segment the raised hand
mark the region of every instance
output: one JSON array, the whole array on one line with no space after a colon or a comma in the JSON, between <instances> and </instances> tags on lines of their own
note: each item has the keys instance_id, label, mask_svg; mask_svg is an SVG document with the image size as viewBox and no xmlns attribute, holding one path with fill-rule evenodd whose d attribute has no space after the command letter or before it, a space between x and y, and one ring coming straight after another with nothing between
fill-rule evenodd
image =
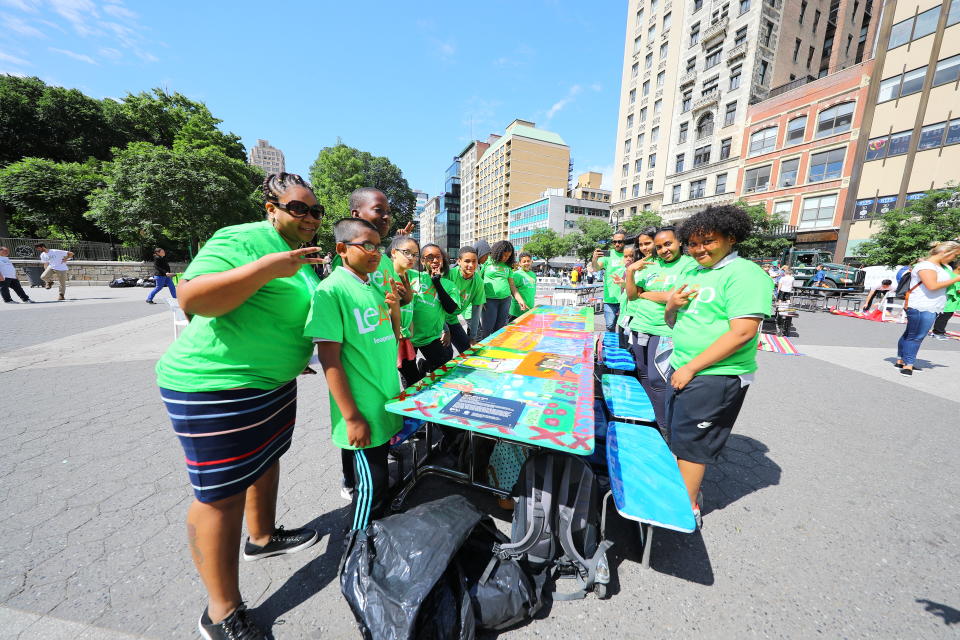
<instances>
[{"instance_id":1,"label":"raised hand","mask_svg":"<svg viewBox=\"0 0 960 640\"><path fill-rule=\"evenodd\" d=\"M316 257L305 257L319 251L319 247L306 247L298 249L268 254L258 260L263 270L272 278L279 278L290 277L296 274L304 264L322 264L322 258Z\"/></svg>"},{"instance_id":2,"label":"raised hand","mask_svg":"<svg viewBox=\"0 0 960 640\"><path fill-rule=\"evenodd\" d=\"M687 284L684 284L671 292L668 302L668 306L674 309L678 309L687 305L691 300L697 296L699 289L687 288Z\"/></svg>"},{"instance_id":3,"label":"raised hand","mask_svg":"<svg viewBox=\"0 0 960 640\"><path fill-rule=\"evenodd\" d=\"M390 291L385 294L385 302L391 309L395 308L399 308L400 302L400 295L398 291L398 283L393 278L389 278Z\"/></svg>"},{"instance_id":4,"label":"raised hand","mask_svg":"<svg viewBox=\"0 0 960 640\"><path fill-rule=\"evenodd\" d=\"M403 228L396 231L396 235L400 236L401 235L410 235L414 230L415 226L413 221L409 221Z\"/></svg>"},{"instance_id":5,"label":"raised hand","mask_svg":"<svg viewBox=\"0 0 960 640\"><path fill-rule=\"evenodd\" d=\"M646 268L650 264L653 259L652 257L648 257L631 263L625 268L629 272L635 272L640 271Z\"/></svg>"}]
</instances>

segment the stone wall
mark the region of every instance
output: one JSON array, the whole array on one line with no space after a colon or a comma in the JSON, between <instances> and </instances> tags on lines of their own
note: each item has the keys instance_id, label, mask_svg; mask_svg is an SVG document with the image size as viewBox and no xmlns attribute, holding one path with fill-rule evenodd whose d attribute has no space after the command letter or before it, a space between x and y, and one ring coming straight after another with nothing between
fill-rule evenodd
<instances>
[{"instance_id":1,"label":"stone wall","mask_svg":"<svg viewBox=\"0 0 960 640\"><path fill-rule=\"evenodd\" d=\"M152 262L130 262L90 261L70 260L68 264L68 280L70 285L105 285L118 277L142 277L153 275L154 271ZM11 261L17 269L18 278L26 287L31 281L23 268L33 266L42 268L43 264L38 260L24 260L12 259ZM172 272L181 273L185 270L187 263L170 263Z\"/></svg>"}]
</instances>

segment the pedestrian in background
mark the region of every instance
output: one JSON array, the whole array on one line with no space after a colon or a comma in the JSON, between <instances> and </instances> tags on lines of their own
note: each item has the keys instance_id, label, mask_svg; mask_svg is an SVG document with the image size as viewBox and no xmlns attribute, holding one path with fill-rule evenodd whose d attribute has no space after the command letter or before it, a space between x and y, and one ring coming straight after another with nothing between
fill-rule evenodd
<instances>
[{"instance_id":1,"label":"pedestrian in background","mask_svg":"<svg viewBox=\"0 0 960 640\"><path fill-rule=\"evenodd\" d=\"M15 303L10 295L10 288L20 297L23 302L34 303L24 291L17 277L16 269L9 258L9 249L6 247L0 247L0 295L5 303Z\"/></svg>"},{"instance_id":2,"label":"pedestrian in background","mask_svg":"<svg viewBox=\"0 0 960 640\"><path fill-rule=\"evenodd\" d=\"M948 340L949 338L946 333L947 328L947 324L952 316L960 309L960 286L956 283L947 288L946 294L947 298L943 312L938 313L931 332L936 340ZM954 262L955 266L953 270L954 274L960 274L960 263Z\"/></svg>"},{"instance_id":3,"label":"pedestrian in background","mask_svg":"<svg viewBox=\"0 0 960 640\"><path fill-rule=\"evenodd\" d=\"M949 241L937 244L926 257L914 266L910 275L910 286L905 304L907 319L907 325L898 343L897 359L895 366L899 368L902 375L912 376L918 351L922 342L934 324L937 314L944 311L947 300L947 289L960 281L960 276L955 275L946 265L953 261L960 253L960 243Z\"/></svg>"},{"instance_id":4,"label":"pedestrian in background","mask_svg":"<svg viewBox=\"0 0 960 640\"><path fill-rule=\"evenodd\" d=\"M154 304L154 298L160 291L166 287L169 291L170 295L173 299L177 298L176 290L172 279L174 274L170 271L170 266L165 256L165 250L159 247L154 249L154 268L155 288L147 295L146 302L149 304Z\"/></svg>"},{"instance_id":5,"label":"pedestrian in background","mask_svg":"<svg viewBox=\"0 0 960 640\"><path fill-rule=\"evenodd\" d=\"M59 283L59 300L65 300L65 295L68 267L66 262L75 256L72 252L61 250L48 250L46 246L42 243L35 244L35 249L40 251L40 259L45 266L45 269L41 275L41 280L46 283L46 288L51 289L55 278Z\"/></svg>"}]
</instances>

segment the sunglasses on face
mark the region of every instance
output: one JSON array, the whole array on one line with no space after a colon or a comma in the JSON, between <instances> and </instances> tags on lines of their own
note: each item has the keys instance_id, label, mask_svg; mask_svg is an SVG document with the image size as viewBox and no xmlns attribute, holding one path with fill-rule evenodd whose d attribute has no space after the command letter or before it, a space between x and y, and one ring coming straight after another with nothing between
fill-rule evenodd
<instances>
[{"instance_id":1,"label":"sunglasses on face","mask_svg":"<svg viewBox=\"0 0 960 640\"><path fill-rule=\"evenodd\" d=\"M382 245L369 242L345 242L344 244L348 246L355 246L359 247L363 250L368 253L378 253Z\"/></svg>"},{"instance_id":2,"label":"sunglasses on face","mask_svg":"<svg viewBox=\"0 0 960 640\"><path fill-rule=\"evenodd\" d=\"M316 220L321 220L326 211L321 204L310 206L303 202L296 200L292 200L286 203L277 202L273 203L276 207L283 210L293 217L301 220L309 214Z\"/></svg>"}]
</instances>

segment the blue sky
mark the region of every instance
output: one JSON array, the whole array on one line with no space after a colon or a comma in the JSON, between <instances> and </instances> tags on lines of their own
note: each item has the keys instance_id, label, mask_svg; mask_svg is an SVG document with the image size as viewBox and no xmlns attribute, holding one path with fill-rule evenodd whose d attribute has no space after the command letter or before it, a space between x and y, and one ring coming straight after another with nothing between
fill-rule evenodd
<instances>
[{"instance_id":1,"label":"blue sky","mask_svg":"<svg viewBox=\"0 0 960 640\"><path fill-rule=\"evenodd\" d=\"M263 137L286 152L287 170L306 174L320 149L341 139L347 144L389 158L402 169L411 186L435 194L442 188L444 171L473 134L481 140L519 116L560 134L570 145L576 171L603 170L608 182L613 154L626 12L622 0L603 0L592 4L543 0L491 0L469 3L354 1L245 2L239 1L0 0L0 72L39 76L48 83L77 88L94 97L115 97L159 86L205 102L228 130L240 135L247 148Z\"/></svg>"}]
</instances>

